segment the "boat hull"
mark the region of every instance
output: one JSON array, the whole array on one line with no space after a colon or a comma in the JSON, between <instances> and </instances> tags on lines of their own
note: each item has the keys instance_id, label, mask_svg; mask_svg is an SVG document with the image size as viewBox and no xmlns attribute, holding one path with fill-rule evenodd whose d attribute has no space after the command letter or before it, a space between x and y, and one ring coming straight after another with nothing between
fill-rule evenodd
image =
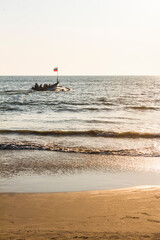
<instances>
[{"instance_id":1,"label":"boat hull","mask_svg":"<svg viewBox=\"0 0 160 240\"><path fill-rule=\"evenodd\" d=\"M64 92L72 90L70 88L61 86L59 86L52 88L38 89L33 89L33 88L31 89L37 92L49 91L53 92L57 92L64 91Z\"/></svg>"}]
</instances>

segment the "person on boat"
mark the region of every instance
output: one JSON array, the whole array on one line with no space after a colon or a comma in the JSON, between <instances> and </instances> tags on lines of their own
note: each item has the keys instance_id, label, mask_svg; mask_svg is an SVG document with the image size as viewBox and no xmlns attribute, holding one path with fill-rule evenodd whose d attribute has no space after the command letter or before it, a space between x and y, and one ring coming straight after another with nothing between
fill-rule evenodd
<instances>
[{"instance_id":1,"label":"person on boat","mask_svg":"<svg viewBox=\"0 0 160 240\"><path fill-rule=\"evenodd\" d=\"M39 87L37 83L35 83L35 90L38 90L38 86Z\"/></svg>"},{"instance_id":2,"label":"person on boat","mask_svg":"<svg viewBox=\"0 0 160 240\"><path fill-rule=\"evenodd\" d=\"M37 83L36 82L34 87L31 88L34 90L38 90L39 87Z\"/></svg>"}]
</instances>

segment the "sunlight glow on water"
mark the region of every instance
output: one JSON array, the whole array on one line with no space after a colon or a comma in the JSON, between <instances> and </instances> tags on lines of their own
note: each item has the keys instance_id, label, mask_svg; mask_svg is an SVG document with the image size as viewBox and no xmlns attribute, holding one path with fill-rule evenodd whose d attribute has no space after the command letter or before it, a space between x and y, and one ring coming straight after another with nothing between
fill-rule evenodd
<instances>
[{"instance_id":1,"label":"sunlight glow on water","mask_svg":"<svg viewBox=\"0 0 160 240\"><path fill-rule=\"evenodd\" d=\"M2 189L13 189L22 191L30 188L34 191L43 185L42 191L55 191L95 189L114 188L132 186L143 184L159 184L160 162L160 77L148 76L64 76L60 76L60 85L71 88L73 91L54 93L56 92L37 92L31 91L31 87L37 82L40 84L56 82L56 78L47 76L5 76L0 76L0 173ZM54 188L46 187L54 182ZM31 181L36 182L32 189ZM24 182L18 184L18 179ZM72 187L67 187L67 182Z\"/></svg>"}]
</instances>

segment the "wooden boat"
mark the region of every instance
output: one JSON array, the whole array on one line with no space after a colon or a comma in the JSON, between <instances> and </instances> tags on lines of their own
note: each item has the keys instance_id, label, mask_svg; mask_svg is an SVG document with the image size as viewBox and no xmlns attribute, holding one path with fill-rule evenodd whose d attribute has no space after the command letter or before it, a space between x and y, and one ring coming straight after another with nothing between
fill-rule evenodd
<instances>
[{"instance_id":1,"label":"wooden boat","mask_svg":"<svg viewBox=\"0 0 160 240\"><path fill-rule=\"evenodd\" d=\"M71 89L66 87L60 86L59 87L58 72L58 67L57 67L52 70L56 72L57 72L57 81L56 83L51 85L52 84L47 85L49 84L44 84L43 87L41 83L39 86L36 82L35 86L32 87L32 90L37 91L57 91L55 92L64 91L70 91Z\"/></svg>"},{"instance_id":2,"label":"wooden boat","mask_svg":"<svg viewBox=\"0 0 160 240\"><path fill-rule=\"evenodd\" d=\"M50 85L44 84L43 87L41 83L41 85L38 85L36 82L35 86L32 87L32 90L37 91L55 91L55 90L59 85L59 81L56 81L58 82L52 85L48 84Z\"/></svg>"}]
</instances>

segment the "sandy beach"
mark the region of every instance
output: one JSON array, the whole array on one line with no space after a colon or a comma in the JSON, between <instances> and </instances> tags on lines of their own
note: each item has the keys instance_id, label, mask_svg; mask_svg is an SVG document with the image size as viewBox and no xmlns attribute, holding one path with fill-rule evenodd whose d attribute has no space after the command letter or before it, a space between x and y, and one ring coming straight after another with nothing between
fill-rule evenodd
<instances>
[{"instance_id":1,"label":"sandy beach","mask_svg":"<svg viewBox=\"0 0 160 240\"><path fill-rule=\"evenodd\" d=\"M154 239L160 239L160 187L155 186L142 187L114 190L79 192L53 193L37 193L33 194L23 193L4 193L0 194L0 239L6 240L9 239L74 239Z\"/></svg>"}]
</instances>

